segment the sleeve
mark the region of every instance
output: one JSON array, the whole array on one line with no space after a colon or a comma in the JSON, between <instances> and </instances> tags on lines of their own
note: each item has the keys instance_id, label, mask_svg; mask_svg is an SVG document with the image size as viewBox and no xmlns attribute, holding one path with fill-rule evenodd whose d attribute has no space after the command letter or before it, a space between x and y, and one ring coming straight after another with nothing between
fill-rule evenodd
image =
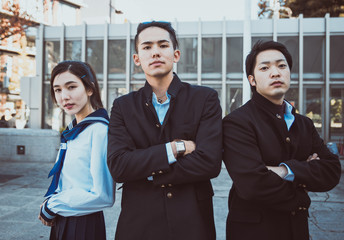
<instances>
[{"instance_id":1,"label":"sleeve","mask_svg":"<svg viewBox=\"0 0 344 240\"><path fill-rule=\"evenodd\" d=\"M112 176L115 181L119 183L143 179L156 174L160 174L155 172L157 168L161 173L169 170L170 166L168 160L165 144L160 144L149 147L145 149L137 149L133 140L127 130L121 111L119 101L117 98L114 102L111 112L108 135L109 142L108 149L107 162Z\"/></svg>"},{"instance_id":2,"label":"sleeve","mask_svg":"<svg viewBox=\"0 0 344 240\"><path fill-rule=\"evenodd\" d=\"M337 155L331 153L320 137L311 120L309 120L311 125L311 137L310 141L312 145L311 147L312 151L310 154L317 153L320 160L313 160L309 162L305 161L299 161L295 159L292 159L285 162L291 169L295 176L295 182L309 191L317 192L321 192L328 191L335 187L339 182L341 174L341 166Z\"/></svg>"},{"instance_id":3,"label":"sleeve","mask_svg":"<svg viewBox=\"0 0 344 240\"><path fill-rule=\"evenodd\" d=\"M254 202L266 208L283 211L292 211L296 210L300 207L308 208L310 204L310 200L307 193L302 188L298 188L294 183L285 180L281 178L276 174L268 170L261 156L257 143L254 129L251 123L239 114L234 115L232 114L224 118L223 123L223 142L224 152L223 159L227 169L233 181L233 185L240 198Z\"/></svg>"},{"instance_id":4,"label":"sleeve","mask_svg":"<svg viewBox=\"0 0 344 240\"><path fill-rule=\"evenodd\" d=\"M196 148L193 152L177 159L177 160L171 167L170 171L160 175L154 176L154 184L160 185L161 184L180 184L208 180L217 176L221 169L222 145L222 113L217 93L216 91L212 90L204 100L204 105L202 111L201 118L198 127L195 140Z\"/></svg>"},{"instance_id":5,"label":"sleeve","mask_svg":"<svg viewBox=\"0 0 344 240\"><path fill-rule=\"evenodd\" d=\"M90 170L91 179L90 186L85 186L85 183L81 183L80 186L76 186L62 191L50 197L46 202L46 207L44 208L49 215L52 213L58 214L64 216L79 216L89 214L104 209L102 208L111 207L114 203L114 183L107 166L106 160L107 154L107 128L104 124L100 123L97 128L93 128L90 146L91 146L90 167L89 172Z\"/></svg>"}]
</instances>

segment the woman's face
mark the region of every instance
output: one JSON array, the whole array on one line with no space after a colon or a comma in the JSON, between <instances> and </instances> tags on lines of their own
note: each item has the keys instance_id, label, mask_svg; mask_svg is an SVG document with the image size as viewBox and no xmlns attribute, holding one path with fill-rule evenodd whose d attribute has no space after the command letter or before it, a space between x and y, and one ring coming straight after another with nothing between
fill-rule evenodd
<instances>
[{"instance_id":1,"label":"woman's face","mask_svg":"<svg viewBox=\"0 0 344 240\"><path fill-rule=\"evenodd\" d=\"M56 101L60 108L64 110L67 114L71 115L75 115L78 123L88 115L94 111L91 105L89 97L94 93L90 90L86 90L84 85L80 78L71 73L67 71L60 74L56 76L53 82L53 87Z\"/></svg>"}]
</instances>

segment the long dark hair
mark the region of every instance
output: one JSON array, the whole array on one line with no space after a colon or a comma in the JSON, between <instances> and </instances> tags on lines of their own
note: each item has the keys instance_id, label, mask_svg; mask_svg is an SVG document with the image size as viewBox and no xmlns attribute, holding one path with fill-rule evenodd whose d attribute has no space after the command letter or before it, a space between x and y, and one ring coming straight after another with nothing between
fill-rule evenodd
<instances>
[{"instance_id":1,"label":"long dark hair","mask_svg":"<svg viewBox=\"0 0 344 240\"><path fill-rule=\"evenodd\" d=\"M99 87L94 70L92 68L88 63L80 61L63 61L53 68L50 81L50 86L51 96L54 103L57 103L55 98L55 94L53 86L54 79L60 74L65 72L69 72L79 78L82 82L86 90L90 90L94 93L90 97L90 101L92 108L96 110L104 107L101 100Z\"/></svg>"}]
</instances>

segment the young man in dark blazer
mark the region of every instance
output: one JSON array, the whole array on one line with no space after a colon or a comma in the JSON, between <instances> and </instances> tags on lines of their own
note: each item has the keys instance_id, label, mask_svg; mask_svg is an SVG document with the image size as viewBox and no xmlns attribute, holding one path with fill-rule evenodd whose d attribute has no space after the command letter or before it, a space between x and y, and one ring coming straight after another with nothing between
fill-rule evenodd
<instances>
[{"instance_id":1,"label":"young man in dark blazer","mask_svg":"<svg viewBox=\"0 0 344 240\"><path fill-rule=\"evenodd\" d=\"M173 71L173 64L178 62L181 54L179 50L175 32L170 23L153 21L139 24L135 40L136 53L133 57L135 65L142 67L146 78L145 86L137 91L132 92L115 100L113 104L109 126L108 153L108 166L115 181L123 184L121 211L116 230L116 239L125 240L147 239L152 240L157 239L182 240L180 239L211 240L216 240L212 201L213 191L210 179L216 177L220 173L222 152L222 124L221 109L216 91L210 88L191 85L181 81Z\"/></svg>"},{"instance_id":2,"label":"young man in dark blazer","mask_svg":"<svg viewBox=\"0 0 344 240\"><path fill-rule=\"evenodd\" d=\"M307 191L321 192L328 191L337 185L340 179L341 169L338 157L330 152L319 136L311 120L296 113L294 107L283 98L290 87L290 70L292 66L292 58L285 46L277 42L270 41L256 43L246 59L246 72L253 94L252 99L223 119L223 127L224 161L233 183L229 196L229 211L226 231L228 240L250 240L254 239L275 240L304 240L309 239L308 223L308 211L310 200Z\"/></svg>"}]
</instances>

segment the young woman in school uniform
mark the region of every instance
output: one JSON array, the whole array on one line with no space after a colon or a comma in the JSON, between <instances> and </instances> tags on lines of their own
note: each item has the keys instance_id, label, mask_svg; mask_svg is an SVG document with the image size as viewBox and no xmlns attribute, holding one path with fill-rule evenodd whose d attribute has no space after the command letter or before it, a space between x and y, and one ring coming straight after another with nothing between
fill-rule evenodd
<instances>
[{"instance_id":1,"label":"young woman in school uniform","mask_svg":"<svg viewBox=\"0 0 344 240\"><path fill-rule=\"evenodd\" d=\"M107 166L107 147L108 115L102 104L97 80L94 72L89 64L77 61L63 61L53 69L50 81L52 100L69 115L74 115L75 118L61 135L61 144L55 165L48 176L53 176L52 182L45 196L46 200L41 206L40 213L38 217L44 225L51 226L50 239L66 239L71 240L75 239L90 240L106 239L105 223L102 209L110 207L114 204L114 183Z\"/></svg>"}]
</instances>

